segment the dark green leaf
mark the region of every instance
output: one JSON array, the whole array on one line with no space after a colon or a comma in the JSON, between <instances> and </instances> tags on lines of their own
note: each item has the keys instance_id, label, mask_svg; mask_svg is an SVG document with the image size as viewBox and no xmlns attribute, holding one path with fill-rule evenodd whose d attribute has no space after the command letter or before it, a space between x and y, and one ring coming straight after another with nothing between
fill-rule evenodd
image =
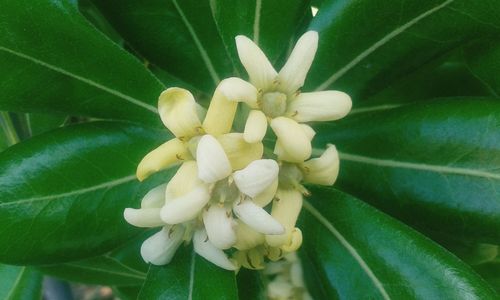
<instances>
[{"instance_id":1,"label":"dark green leaf","mask_svg":"<svg viewBox=\"0 0 500 300\"><path fill-rule=\"evenodd\" d=\"M92 0L115 28L133 48L150 62L164 69L174 76L210 94L217 83L232 73L233 68L227 54L217 30L210 11L208 0L166 0L139 1L135 0L124 1L118 0Z\"/></svg>"},{"instance_id":2,"label":"dark green leaf","mask_svg":"<svg viewBox=\"0 0 500 300\"><path fill-rule=\"evenodd\" d=\"M10 116L8 112L4 112L0 111L0 151L1 151L14 144L18 142L19 138L13 124Z\"/></svg>"},{"instance_id":3,"label":"dark green leaf","mask_svg":"<svg viewBox=\"0 0 500 300\"><path fill-rule=\"evenodd\" d=\"M78 11L75 5L63 0L40 0L23 3L13 0L1 1L0 8L0 69L1 94L0 109L27 112L49 112L138 121L150 124L160 124L156 109L157 98L163 88L162 84L137 60L94 28Z\"/></svg>"},{"instance_id":4,"label":"dark green leaf","mask_svg":"<svg viewBox=\"0 0 500 300\"><path fill-rule=\"evenodd\" d=\"M141 196L145 194L154 182L140 184L135 177L135 170L138 163L144 155L167 138L166 134L144 127L138 127L125 123L96 122L66 127L33 138L9 148L0 155L0 242L5 246L0 248L0 261L16 264L40 264L57 263L99 255L119 246L138 233L139 229L129 225L123 220L123 210L127 207L136 207ZM160 179L163 183L169 177L164 174Z\"/></svg>"},{"instance_id":5,"label":"dark green leaf","mask_svg":"<svg viewBox=\"0 0 500 300\"><path fill-rule=\"evenodd\" d=\"M148 272L146 281L139 295L138 299L194 299L192 300L202 299L206 300L213 299L221 300L226 299L238 299L238 294L234 272L224 270L209 262L196 254L191 248L182 247L178 249L173 261L165 266L151 266Z\"/></svg>"},{"instance_id":6,"label":"dark green leaf","mask_svg":"<svg viewBox=\"0 0 500 300\"><path fill-rule=\"evenodd\" d=\"M29 113L31 114L26 114L27 123L31 136L39 135L40 134L62 126L66 121L69 117L64 115L42 114L35 114Z\"/></svg>"},{"instance_id":7,"label":"dark green leaf","mask_svg":"<svg viewBox=\"0 0 500 300\"><path fill-rule=\"evenodd\" d=\"M420 228L428 228L438 232L446 232L457 237L471 238L488 243L498 244L500 239L500 104L496 101L475 99L450 99L409 106L369 113L360 113L339 122L318 126L317 138L321 144L328 142L335 143L340 152L341 164L338 186L343 189L371 203L387 212Z\"/></svg>"},{"instance_id":8,"label":"dark green leaf","mask_svg":"<svg viewBox=\"0 0 500 300\"><path fill-rule=\"evenodd\" d=\"M31 299L36 300L41 298L42 282L42 278L41 274L32 268L19 266L0 265L0 299L9 300L29 300Z\"/></svg>"},{"instance_id":9,"label":"dark green leaf","mask_svg":"<svg viewBox=\"0 0 500 300\"><path fill-rule=\"evenodd\" d=\"M300 0L250 1L211 0L210 3L214 18L227 50L230 54L233 61L236 66L241 66L236 50L235 39L236 35L244 35L254 40L263 50L266 54L272 63L276 62L292 45L295 39L295 34L302 20L311 15L309 1Z\"/></svg>"},{"instance_id":10,"label":"dark green leaf","mask_svg":"<svg viewBox=\"0 0 500 300\"><path fill-rule=\"evenodd\" d=\"M305 202L301 226L304 233L304 242L302 255L306 257L305 264L310 264L306 269L314 268L323 286L328 292L329 299L498 299L498 295L469 267L444 249L410 228L387 216L355 198L341 192L328 188L313 188L311 200ZM309 288L315 289L314 282Z\"/></svg>"},{"instance_id":11,"label":"dark green leaf","mask_svg":"<svg viewBox=\"0 0 500 300\"><path fill-rule=\"evenodd\" d=\"M135 300L138 298L141 288L141 286L121 286L119 287L114 287L113 289L115 293L119 298L119 299L126 300Z\"/></svg>"},{"instance_id":12,"label":"dark green leaf","mask_svg":"<svg viewBox=\"0 0 500 300\"><path fill-rule=\"evenodd\" d=\"M468 64L473 73L485 83L490 89L494 93L498 96L500 95L500 77L497 75L500 74L500 41L496 40L485 40L479 41L466 48L466 56L468 60Z\"/></svg>"},{"instance_id":13,"label":"dark green leaf","mask_svg":"<svg viewBox=\"0 0 500 300\"><path fill-rule=\"evenodd\" d=\"M309 88L323 89L334 88L348 92L356 102L367 96L377 92L402 75L420 66L431 59L467 43L470 39L497 33L500 28L500 7L497 0L471 1L467 0L433 0L429 1L409 0L373 1L369 0L351 1L325 0L309 28L318 31L320 36L318 53L308 79Z\"/></svg>"},{"instance_id":14,"label":"dark green leaf","mask_svg":"<svg viewBox=\"0 0 500 300\"><path fill-rule=\"evenodd\" d=\"M263 274L259 271L242 268L238 271L237 278L238 292L239 300L263 300L267 299L266 294L266 279Z\"/></svg>"},{"instance_id":15,"label":"dark green leaf","mask_svg":"<svg viewBox=\"0 0 500 300\"><path fill-rule=\"evenodd\" d=\"M497 259L497 260L479 265L474 267L474 268L485 280L489 282L492 287L498 292L496 293L500 292L500 260Z\"/></svg>"}]
</instances>

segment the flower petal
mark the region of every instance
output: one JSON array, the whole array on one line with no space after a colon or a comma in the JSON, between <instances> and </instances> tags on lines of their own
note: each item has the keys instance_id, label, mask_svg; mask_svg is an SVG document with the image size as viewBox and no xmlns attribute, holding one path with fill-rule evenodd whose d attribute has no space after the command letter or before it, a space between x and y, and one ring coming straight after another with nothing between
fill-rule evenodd
<instances>
[{"instance_id":1,"label":"flower petal","mask_svg":"<svg viewBox=\"0 0 500 300\"><path fill-rule=\"evenodd\" d=\"M251 40L244 36L240 35L235 37L238 55L250 78L250 82L256 87L261 90L265 90L272 85L277 76L277 73L261 49Z\"/></svg>"},{"instance_id":2,"label":"flower petal","mask_svg":"<svg viewBox=\"0 0 500 300\"><path fill-rule=\"evenodd\" d=\"M335 182L339 173L339 156L335 146L330 144L328 147L319 158L311 159L301 164L300 166L303 172L305 181L310 183L323 185L330 186Z\"/></svg>"},{"instance_id":3,"label":"flower petal","mask_svg":"<svg viewBox=\"0 0 500 300\"><path fill-rule=\"evenodd\" d=\"M199 229L194 233L193 240L193 244L195 252L204 258L216 265L224 269L228 270L233 271L237 269L235 265L229 260L224 251L214 246L209 240L206 231L203 229Z\"/></svg>"},{"instance_id":4,"label":"flower petal","mask_svg":"<svg viewBox=\"0 0 500 300\"><path fill-rule=\"evenodd\" d=\"M253 197L252 201L257 205L261 207L265 207L266 206L274 199L278 186L279 181L277 177L273 183L260 193L257 196Z\"/></svg>"},{"instance_id":5,"label":"flower petal","mask_svg":"<svg viewBox=\"0 0 500 300\"><path fill-rule=\"evenodd\" d=\"M211 205L209 209L203 213L203 220L206 230L208 236L211 243L216 247L220 249L227 249L234 245L236 241L236 235L233 226L234 221L229 213L228 217L228 212L226 208L215 205Z\"/></svg>"},{"instance_id":6,"label":"flower petal","mask_svg":"<svg viewBox=\"0 0 500 300\"><path fill-rule=\"evenodd\" d=\"M198 114L200 110L199 106L195 101L193 95L187 90L174 87L175 88L170 88L161 93L159 99L158 106L160 117L165 126L178 138L188 138L201 133L201 122Z\"/></svg>"},{"instance_id":7,"label":"flower petal","mask_svg":"<svg viewBox=\"0 0 500 300\"><path fill-rule=\"evenodd\" d=\"M218 137L217 139L222 146L230 162L232 169L235 170L243 169L246 166L253 161L261 158L263 154L263 145L261 142L253 143L247 143L244 139L244 135L241 133L229 133Z\"/></svg>"},{"instance_id":8,"label":"flower petal","mask_svg":"<svg viewBox=\"0 0 500 300\"><path fill-rule=\"evenodd\" d=\"M139 209L127 208L124 211L124 218L128 223L137 227L154 227L161 226L165 224L160 217L160 208L143 208Z\"/></svg>"},{"instance_id":9,"label":"flower petal","mask_svg":"<svg viewBox=\"0 0 500 300\"><path fill-rule=\"evenodd\" d=\"M311 66L318 47L318 33L314 31L308 31L300 37L286 63L280 71L278 77L281 89L290 94L294 93L304 85L305 78Z\"/></svg>"},{"instance_id":10,"label":"flower petal","mask_svg":"<svg viewBox=\"0 0 500 300\"><path fill-rule=\"evenodd\" d=\"M203 208L208 202L210 198L210 194L207 185L201 184L193 189L192 191L184 195L167 202L161 210L160 214L161 218L165 223L170 224L177 224L188 221L193 219L200 213Z\"/></svg>"},{"instance_id":11,"label":"flower petal","mask_svg":"<svg viewBox=\"0 0 500 300\"><path fill-rule=\"evenodd\" d=\"M282 160L292 162L302 162L310 157L312 150L311 143L308 132L306 132L302 126L292 119L284 117L273 118L271 122L271 127L275 133L278 139L277 142L282 148L274 151L275 154L277 154L279 159Z\"/></svg>"},{"instance_id":12,"label":"flower petal","mask_svg":"<svg viewBox=\"0 0 500 300\"><path fill-rule=\"evenodd\" d=\"M300 192L292 189L286 190L282 189L278 189L276 196L277 200L273 201L271 216L283 225L286 231L284 234L278 235L267 235L266 240L269 245L273 247L279 247L290 244L292 237L292 231L294 230L296 222L302 206L303 198Z\"/></svg>"},{"instance_id":13,"label":"flower petal","mask_svg":"<svg viewBox=\"0 0 500 300\"><path fill-rule=\"evenodd\" d=\"M246 122L243 135L244 139L247 143L252 143L261 142L265 135L267 130L267 119L265 115L262 111L258 110L251 110Z\"/></svg>"},{"instance_id":14,"label":"flower petal","mask_svg":"<svg viewBox=\"0 0 500 300\"><path fill-rule=\"evenodd\" d=\"M197 175L198 171L197 163L194 161L187 161L182 164L179 168L175 174L170 180L167 185L165 192L165 203L167 203L190 192L198 186L205 183L199 179Z\"/></svg>"},{"instance_id":15,"label":"flower petal","mask_svg":"<svg viewBox=\"0 0 500 300\"><path fill-rule=\"evenodd\" d=\"M246 250L251 249L255 247L264 243L265 239L264 235L254 230L240 220L237 220L236 232L236 236L237 240L234 247L239 250Z\"/></svg>"},{"instance_id":16,"label":"flower petal","mask_svg":"<svg viewBox=\"0 0 500 300\"><path fill-rule=\"evenodd\" d=\"M303 93L299 94L288 106L288 115L298 122L323 121L331 121L340 119L346 116L349 112L352 106L351 98L345 93L338 91L319 91L321 92Z\"/></svg>"},{"instance_id":17,"label":"flower petal","mask_svg":"<svg viewBox=\"0 0 500 300\"><path fill-rule=\"evenodd\" d=\"M278 175L279 169L277 162L271 159L261 159L252 162L246 167L239 171L234 172L233 177L236 185L241 192L253 198L262 192L273 183L276 179Z\"/></svg>"},{"instance_id":18,"label":"flower petal","mask_svg":"<svg viewBox=\"0 0 500 300\"><path fill-rule=\"evenodd\" d=\"M161 208L165 203L165 193L167 185L168 184L162 184L150 190L143 198L141 202L141 208Z\"/></svg>"},{"instance_id":19,"label":"flower petal","mask_svg":"<svg viewBox=\"0 0 500 300\"><path fill-rule=\"evenodd\" d=\"M142 159L137 168L136 175L139 180L142 181L154 173L167 168L171 166L176 163L191 159L192 158L188 150L182 141L178 139L171 139L150 152Z\"/></svg>"},{"instance_id":20,"label":"flower petal","mask_svg":"<svg viewBox=\"0 0 500 300\"><path fill-rule=\"evenodd\" d=\"M219 91L231 102L243 102L247 104L251 107L258 107L257 102L258 91L255 86L248 82L237 77L231 77L221 81L218 87Z\"/></svg>"},{"instance_id":21,"label":"flower petal","mask_svg":"<svg viewBox=\"0 0 500 300\"><path fill-rule=\"evenodd\" d=\"M182 242L182 240L184 233L184 227L180 225L174 226L166 226L162 228L162 230L153 235L143 242L140 251L141 255L145 262L155 265L164 265L169 263L172 259L176 251Z\"/></svg>"},{"instance_id":22,"label":"flower petal","mask_svg":"<svg viewBox=\"0 0 500 300\"><path fill-rule=\"evenodd\" d=\"M216 138L210 135L204 135L200 140L197 149L198 177L206 183L213 183L230 175L232 171L230 162L223 148Z\"/></svg>"},{"instance_id":23,"label":"flower petal","mask_svg":"<svg viewBox=\"0 0 500 300\"><path fill-rule=\"evenodd\" d=\"M283 234L285 231L282 225L270 215L262 208L258 206L250 200L244 200L233 205L233 210L240 220L249 226L256 231L265 234L275 235Z\"/></svg>"}]
</instances>

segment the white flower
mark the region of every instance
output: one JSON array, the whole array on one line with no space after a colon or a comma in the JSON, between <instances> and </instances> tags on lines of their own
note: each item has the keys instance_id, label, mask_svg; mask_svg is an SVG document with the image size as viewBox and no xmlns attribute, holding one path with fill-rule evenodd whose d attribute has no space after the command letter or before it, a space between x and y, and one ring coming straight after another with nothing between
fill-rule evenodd
<instances>
[{"instance_id":1,"label":"white flower","mask_svg":"<svg viewBox=\"0 0 500 300\"><path fill-rule=\"evenodd\" d=\"M145 240L141 246L141 250L140 250L142 258L148 263L156 265L164 265L169 263L173 257L176 251L182 242L182 238L184 234L184 227L181 225L176 225L174 226L166 226L160 231Z\"/></svg>"},{"instance_id":2,"label":"white flower","mask_svg":"<svg viewBox=\"0 0 500 300\"><path fill-rule=\"evenodd\" d=\"M326 91L306 93L300 93L300 89L303 85L317 50L318 34L314 31L308 31L300 38L294 48L288 60L278 74L261 49L253 41L242 35L236 37L236 44L239 57L249 76L250 82L255 88L253 89L247 84L240 81L236 84L229 84L225 87L225 91L235 91L239 89L244 89L246 93L240 93L241 97L236 101L243 101L253 109L250 113L245 128L244 137L247 142L255 142L260 140L264 137L267 127L267 119L271 120L270 125L277 137L277 146L275 152L280 160L301 163L311 156L310 127L306 125L299 126L298 122L322 121L330 121L342 118L350 111L352 105L350 97L345 93L337 91Z\"/></svg>"}]
</instances>

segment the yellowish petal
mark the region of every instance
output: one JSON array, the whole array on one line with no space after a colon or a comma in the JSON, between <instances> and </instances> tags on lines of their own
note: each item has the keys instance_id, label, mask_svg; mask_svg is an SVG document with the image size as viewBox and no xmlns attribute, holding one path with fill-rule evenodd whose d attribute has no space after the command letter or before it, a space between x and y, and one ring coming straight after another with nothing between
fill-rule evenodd
<instances>
[{"instance_id":1,"label":"yellowish petal","mask_svg":"<svg viewBox=\"0 0 500 300\"><path fill-rule=\"evenodd\" d=\"M224 150L230 162L231 166L233 170L239 170L244 168L253 161L261 158L263 154L263 144L259 142L257 143L247 143L244 139L243 133L228 133L230 134L225 134L217 138Z\"/></svg>"},{"instance_id":2,"label":"yellowish petal","mask_svg":"<svg viewBox=\"0 0 500 300\"><path fill-rule=\"evenodd\" d=\"M264 235L254 230L244 223L239 220L237 220L236 232L236 236L237 240L234 247L239 250L246 250L251 249L259 245L263 244L265 240Z\"/></svg>"},{"instance_id":3,"label":"yellowish petal","mask_svg":"<svg viewBox=\"0 0 500 300\"><path fill-rule=\"evenodd\" d=\"M210 135L204 135L200 140L196 151L197 155L196 156L198 167L198 177L206 183L213 183L230 175L232 171L230 162L220 142L214 137Z\"/></svg>"},{"instance_id":4,"label":"yellowish petal","mask_svg":"<svg viewBox=\"0 0 500 300\"><path fill-rule=\"evenodd\" d=\"M198 171L197 163L194 161L187 161L182 164L175 174L168 183L165 192L164 198L166 203L174 199L180 197L188 193L198 186L204 183L197 177Z\"/></svg>"},{"instance_id":5,"label":"yellowish petal","mask_svg":"<svg viewBox=\"0 0 500 300\"><path fill-rule=\"evenodd\" d=\"M331 121L340 119L346 116L349 112L352 106L351 98L345 93L338 91L319 91L321 92L302 93L295 98L288 106L288 114L295 120L299 122L322 121Z\"/></svg>"},{"instance_id":6,"label":"yellowish petal","mask_svg":"<svg viewBox=\"0 0 500 300\"><path fill-rule=\"evenodd\" d=\"M303 198L300 192L292 189L286 190L282 189L278 189L276 196L276 199L273 203L271 216L283 225L285 229L285 233L280 235L266 235L266 242L273 247L281 247L284 245L290 245L293 231L299 214L302 207Z\"/></svg>"},{"instance_id":7,"label":"yellowish petal","mask_svg":"<svg viewBox=\"0 0 500 300\"><path fill-rule=\"evenodd\" d=\"M252 199L255 204L261 207L265 207L267 205L274 199L278 186L279 181L277 177L272 184L267 187L267 188Z\"/></svg>"},{"instance_id":8,"label":"yellowish petal","mask_svg":"<svg viewBox=\"0 0 500 300\"><path fill-rule=\"evenodd\" d=\"M170 88L161 93L158 105L160 117L165 126L177 137L183 139L197 135L201 133L201 122L198 115L200 108L193 96L189 91L181 88Z\"/></svg>"},{"instance_id":9,"label":"yellowish petal","mask_svg":"<svg viewBox=\"0 0 500 300\"><path fill-rule=\"evenodd\" d=\"M312 152L312 148L309 136L310 136L299 123L289 118L283 117L273 118L271 122L271 127L278 138L276 148L274 153L278 155L278 159L291 162L302 162L309 158Z\"/></svg>"},{"instance_id":10,"label":"yellowish petal","mask_svg":"<svg viewBox=\"0 0 500 300\"><path fill-rule=\"evenodd\" d=\"M251 40L244 36L240 35L235 37L238 54L241 62L245 68L250 78L250 82L259 89L264 90L270 87L277 76L277 73L261 49Z\"/></svg>"},{"instance_id":11,"label":"yellowish petal","mask_svg":"<svg viewBox=\"0 0 500 300\"><path fill-rule=\"evenodd\" d=\"M311 159L301 164L300 166L304 175L304 180L310 183L324 185L329 186L333 184L337 178L339 171L339 156L335 146L330 144L328 147L319 158Z\"/></svg>"},{"instance_id":12,"label":"yellowish petal","mask_svg":"<svg viewBox=\"0 0 500 300\"><path fill-rule=\"evenodd\" d=\"M192 159L191 155L183 142L178 139L172 139L163 144L146 155L139 164L137 170L136 175L139 180L142 181L154 173L167 168L177 163L187 160Z\"/></svg>"},{"instance_id":13,"label":"yellowish petal","mask_svg":"<svg viewBox=\"0 0 500 300\"><path fill-rule=\"evenodd\" d=\"M127 208L124 211L124 218L128 223L137 227L154 227L161 226L165 224L160 217L160 208L143 208L139 209Z\"/></svg>"},{"instance_id":14,"label":"yellowish petal","mask_svg":"<svg viewBox=\"0 0 500 300\"><path fill-rule=\"evenodd\" d=\"M267 119L265 115L262 111L258 110L252 110L250 112L245 125L243 136L245 141L249 143L254 143L261 142L265 135L267 130Z\"/></svg>"}]
</instances>

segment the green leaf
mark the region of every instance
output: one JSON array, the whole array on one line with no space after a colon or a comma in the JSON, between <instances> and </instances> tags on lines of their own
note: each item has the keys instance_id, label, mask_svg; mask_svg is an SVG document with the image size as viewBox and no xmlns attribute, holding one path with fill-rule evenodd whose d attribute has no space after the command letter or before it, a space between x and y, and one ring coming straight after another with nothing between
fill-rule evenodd
<instances>
[{"instance_id":1,"label":"green leaf","mask_svg":"<svg viewBox=\"0 0 500 300\"><path fill-rule=\"evenodd\" d=\"M463 0L437 0L427 1L411 0L407 1L393 0L380 2L367 0L351 1L326 0L308 28L318 31L320 37L317 57L309 74L308 83L309 88L322 90L332 88L348 92L356 102L377 92L399 77L417 68L431 59L467 43L471 39L498 33L500 28L500 7L496 0L475 1Z\"/></svg>"},{"instance_id":2,"label":"green leaf","mask_svg":"<svg viewBox=\"0 0 500 300\"><path fill-rule=\"evenodd\" d=\"M475 271L479 273L486 281L490 283L490 285L498 292L496 293L500 293L500 260L497 259L497 260L485 263L474 267Z\"/></svg>"},{"instance_id":3,"label":"green leaf","mask_svg":"<svg viewBox=\"0 0 500 300\"><path fill-rule=\"evenodd\" d=\"M0 27L0 72L1 90L0 109L25 112L47 112L138 121L149 124L160 124L156 108L157 99L163 88L162 84L137 60L94 28L78 11L74 4L63 0L37 0L26 3L16 1L3 1L0 5L0 19L3 23Z\"/></svg>"},{"instance_id":4,"label":"green leaf","mask_svg":"<svg viewBox=\"0 0 500 300\"><path fill-rule=\"evenodd\" d=\"M16 300L41 299L42 293L42 275L31 267L18 266L0 265L0 299L9 300Z\"/></svg>"},{"instance_id":5,"label":"green leaf","mask_svg":"<svg viewBox=\"0 0 500 300\"><path fill-rule=\"evenodd\" d=\"M266 290L266 282L267 280L263 274L259 271L246 269L247 268L241 268L238 272L237 276L238 294L239 300L263 300L267 299Z\"/></svg>"},{"instance_id":6,"label":"green leaf","mask_svg":"<svg viewBox=\"0 0 500 300\"><path fill-rule=\"evenodd\" d=\"M209 262L195 253L192 248L180 247L171 263L165 266L151 266L148 272L146 281L140 292L138 299L211 299L215 299L219 300L226 299L238 299L238 294L234 272L224 270Z\"/></svg>"},{"instance_id":7,"label":"green leaf","mask_svg":"<svg viewBox=\"0 0 500 300\"><path fill-rule=\"evenodd\" d=\"M486 84L495 95L500 96L500 79L498 75L500 72L500 41L496 40L482 40L474 43L468 47L465 50L468 65L472 72Z\"/></svg>"},{"instance_id":8,"label":"green leaf","mask_svg":"<svg viewBox=\"0 0 500 300\"><path fill-rule=\"evenodd\" d=\"M250 1L211 0L210 4L215 21L226 48L230 55L235 66L241 66L236 50L235 37L238 35L244 35L254 40L261 48L272 63L275 63L294 44L295 39L295 35L301 22L307 17L311 16L309 1L300 0Z\"/></svg>"},{"instance_id":9,"label":"green leaf","mask_svg":"<svg viewBox=\"0 0 500 300\"><path fill-rule=\"evenodd\" d=\"M0 151L1 151L14 144L18 142L19 141L19 137L15 129L10 116L8 112L4 112L0 111Z\"/></svg>"},{"instance_id":10,"label":"green leaf","mask_svg":"<svg viewBox=\"0 0 500 300\"><path fill-rule=\"evenodd\" d=\"M500 104L496 101L472 98L435 101L369 113L358 113L342 121L323 125L317 127L317 138L320 145L329 142L335 143L340 152L341 163L338 187L419 228L427 228L437 232L446 232L458 238L470 238L487 243L500 244L500 166Z\"/></svg>"},{"instance_id":11,"label":"green leaf","mask_svg":"<svg viewBox=\"0 0 500 300\"><path fill-rule=\"evenodd\" d=\"M173 76L190 84L211 95L214 88L218 82L231 74L233 70L232 66L217 30L210 11L208 0L166 0L156 0L146 1L133 0L124 2L119 0L92 0L114 27L134 49L146 58L149 62L162 68Z\"/></svg>"},{"instance_id":12,"label":"green leaf","mask_svg":"<svg viewBox=\"0 0 500 300\"><path fill-rule=\"evenodd\" d=\"M137 300L141 289L141 286L120 286L118 287L113 287L113 291L116 293L114 294L120 298L118 299L127 300Z\"/></svg>"},{"instance_id":13,"label":"green leaf","mask_svg":"<svg viewBox=\"0 0 500 300\"><path fill-rule=\"evenodd\" d=\"M320 280L319 284L328 292L329 299L498 299L498 295L469 267L447 251L415 231L351 196L329 188L312 188L312 198L305 202L300 225L304 233L304 243L301 255L307 258L304 262L306 269L314 269ZM316 283L311 283L310 278L305 276L311 290L316 290Z\"/></svg>"},{"instance_id":14,"label":"green leaf","mask_svg":"<svg viewBox=\"0 0 500 300\"><path fill-rule=\"evenodd\" d=\"M135 177L136 166L143 156L166 139L166 134L146 127L140 127L125 123L95 122L66 127L33 138L9 148L0 155L0 242L5 246L0 248L0 261L15 264L42 264L57 263L80 259L101 254L119 246L141 231L127 224L123 218L123 210L127 207L136 207L140 199L153 185L169 179L168 174L159 175L158 180L152 180L147 183L139 183Z\"/></svg>"},{"instance_id":15,"label":"green leaf","mask_svg":"<svg viewBox=\"0 0 500 300\"><path fill-rule=\"evenodd\" d=\"M65 115L43 114L35 114L29 113L31 114L26 114L26 118L29 131L31 136L39 135L40 134L54 129L63 126L66 121L69 117Z\"/></svg>"}]
</instances>

